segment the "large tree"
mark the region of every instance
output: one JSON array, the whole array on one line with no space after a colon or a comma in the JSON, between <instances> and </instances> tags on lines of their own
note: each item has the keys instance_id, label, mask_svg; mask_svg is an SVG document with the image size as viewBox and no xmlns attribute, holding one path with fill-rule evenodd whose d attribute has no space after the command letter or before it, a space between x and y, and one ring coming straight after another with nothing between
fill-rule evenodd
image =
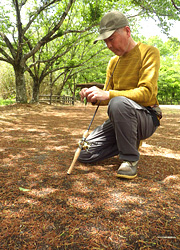
<instances>
[{"instance_id":1,"label":"large tree","mask_svg":"<svg viewBox=\"0 0 180 250\"><path fill-rule=\"evenodd\" d=\"M27 46L29 39L26 35L29 29L40 13L46 9L48 9L55 4L58 4L59 0L46 1L42 1L42 5L39 7L35 7L34 11L31 11L31 15L29 15L29 19L27 24L23 27L22 23L22 19L21 12L24 6L27 2L27 0L20 1L16 0L13 0L11 7L15 9L16 23L16 28L7 22L10 20L6 17L7 21L2 29L6 30L6 28L11 28L13 33L13 41L10 40L6 34L2 30L0 33L2 40L0 49L0 53L4 56L0 58L0 59L11 64L14 69L16 80L16 102L27 102L26 90L26 86L24 78L24 73L26 68L26 64L29 58L33 57L40 48L50 41L54 39L57 34L55 34L59 29L64 21L67 15L75 0L69 0L69 1L64 8L61 16L58 21L51 29L51 30L42 37L35 43L33 47L29 47L29 51L25 49ZM3 48L8 48L8 52ZM32 6L33 8L33 1L31 1Z\"/></svg>"},{"instance_id":2,"label":"large tree","mask_svg":"<svg viewBox=\"0 0 180 250\"><path fill-rule=\"evenodd\" d=\"M9 8L11 12L4 8L3 16L4 14L4 21L2 25L0 34L1 38L0 51L1 55L0 60L10 63L14 69L16 80L16 102L27 102L26 91L26 86L23 72L28 71L33 78L34 82L34 87L35 89L39 88L39 81L42 77L39 76L37 71L40 63L46 64L47 60L49 65L44 67L44 76L46 72L58 58L63 56L68 51L72 45L76 43L77 39L72 41L70 45L66 47L68 42L65 42L58 47L65 48L59 52L59 48L53 51L51 50L47 56L42 58L42 51L45 56L45 45L61 37L76 33L82 33L94 26L94 24L88 25L85 27L73 30L68 29L69 20L67 18L74 6L75 0L63 1L57 0L43 1L13 0ZM8 15L7 17L8 11L12 16L13 12L16 18L15 26ZM28 21L23 25L24 13ZM9 34L12 34L11 38L9 38ZM38 56L35 55L39 52ZM71 22L73 24L72 19ZM45 16L46 13L46 20Z\"/></svg>"}]
</instances>

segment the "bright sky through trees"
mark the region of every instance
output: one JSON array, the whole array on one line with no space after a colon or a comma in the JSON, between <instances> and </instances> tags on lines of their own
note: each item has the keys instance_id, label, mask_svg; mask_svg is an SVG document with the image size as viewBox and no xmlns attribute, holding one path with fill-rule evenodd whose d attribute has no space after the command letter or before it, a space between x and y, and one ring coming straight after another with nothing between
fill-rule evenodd
<instances>
[{"instance_id":1,"label":"bright sky through trees","mask_svg":"<svg viewBox=\"0 0 180 250\"><path fill-rule=\"evenodd\" d=\"M162 40L167 41L168 39L167 35L163 34L160 28L157 24L153 19L148 19L150 20L142 20L140 23L142 29L140 29L140 34L146 37L147 39L152 36L159 36ZM174 21L174 23L172 27L170 29L169 36L171 37L175 37L179 39L180 41L180 31L179 33L180 22L176 21Z\"/></svg>"}]
</instances>

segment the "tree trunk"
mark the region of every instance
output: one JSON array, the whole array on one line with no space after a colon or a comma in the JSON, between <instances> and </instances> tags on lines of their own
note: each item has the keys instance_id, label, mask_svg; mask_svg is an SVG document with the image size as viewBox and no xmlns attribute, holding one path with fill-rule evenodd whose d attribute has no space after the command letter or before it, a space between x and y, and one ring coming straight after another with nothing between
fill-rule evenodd
<instances>
[{"instance_id":1,"label":"tree trunk","mask_svg":"<svg viewBox=\"0 0 180 250\"><path fill-rule=\"evenodd\" d=\"M32 101L30 102L38 102L39 100L39 92L40 84L38 80L39 79L34 79L33 84L33 92Z\"/></svg>"},{"instance_id":2,"label":"tree trunk","mask_svg":"<svg viewBox=\"0 0 180 250\"><path fill-rule=\"evenodd\" d=\"M19 103L27 103L27 98L26 87L24 75L24 69L22 67L18 66L19 67L14 67L15 74L16 90L16 102Z\"/></svg>"},{"instance_id":3,"label":"tree trunk","mask_svg":"<svg viewBox=\"0 0 180 250\"><path fill-rule=\"evenodd\" d=\"M50 106L52 104L52 100L53 90L53 86L52 75L52 71L50 74Z\"/></svg>"}]
</instances>

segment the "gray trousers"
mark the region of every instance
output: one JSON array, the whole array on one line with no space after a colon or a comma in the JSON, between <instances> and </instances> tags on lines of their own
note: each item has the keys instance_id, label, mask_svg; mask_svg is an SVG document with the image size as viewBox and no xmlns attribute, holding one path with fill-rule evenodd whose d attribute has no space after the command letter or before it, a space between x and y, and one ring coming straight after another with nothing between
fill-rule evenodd
<instances>
[{"instance_id":1,"label":"gray trousers","mask_svg":"<svg viewBox=\"0 0 180 250\"><path fill-rule=\"evenodd\" d=\"M113 156L118 155L121 160L130 161L138 161L140 156L138 150L140 140L143 140L151 136L155 131L157 127L154 126L152 118L148 110L144 107L129 99L125 97L120 96L114 98L110 100L108 107L108 113L109 119L99 126L87 137L87 141L90 145L89 151L82 150L78 159L80 162L89 163L99 161Z\"/></svg>"}]
</instances>

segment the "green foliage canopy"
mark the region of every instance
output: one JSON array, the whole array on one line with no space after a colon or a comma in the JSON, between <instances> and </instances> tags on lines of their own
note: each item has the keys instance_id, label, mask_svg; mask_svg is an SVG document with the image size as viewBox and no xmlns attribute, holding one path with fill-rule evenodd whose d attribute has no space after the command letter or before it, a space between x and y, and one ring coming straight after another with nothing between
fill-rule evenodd
<instances>
[{"instance_id":1,"label":"green foliage canopy","mask_svg":"<svg viewBox=\"0 0 180 250\"><path fill-rule=\"evenodd\" d=\"M153 37L149 39L148 39L147 43L151 44L157 47L160 51L161 59L160 76L159 74L158 87L159 87L158 96L160 103L165 104L176 104L180 103L180 67L179 60L180 62L180 42L175 38L167 40L169 41L164 42L158 37Z\"/></svg>"}]
</instances>

